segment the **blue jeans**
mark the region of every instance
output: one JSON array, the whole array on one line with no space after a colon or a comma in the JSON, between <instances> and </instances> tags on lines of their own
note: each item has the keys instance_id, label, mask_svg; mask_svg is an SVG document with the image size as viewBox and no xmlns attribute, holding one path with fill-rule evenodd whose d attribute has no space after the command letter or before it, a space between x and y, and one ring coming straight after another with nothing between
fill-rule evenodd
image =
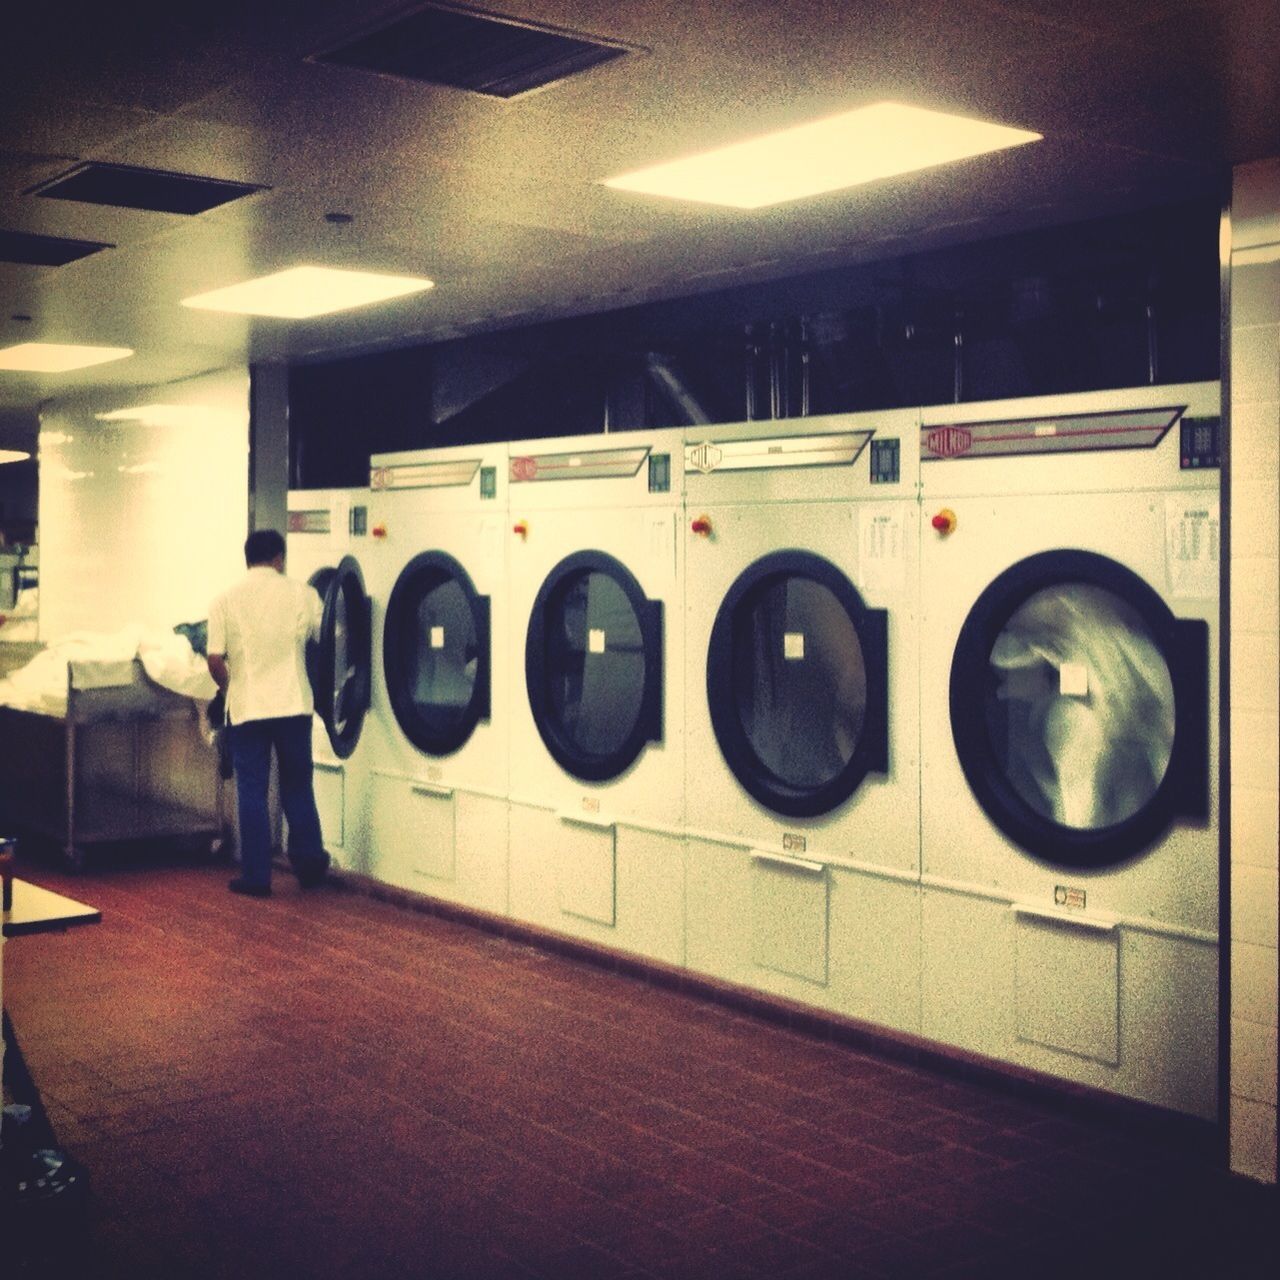
<instances>
[{"instance_id":1,"label":"blue jeans","mask_svg":"<svg viewBox=\"0 0 1280 1280\"><path fill-rule=\"evenodd\" d=\"M271 835L268 802L271 754L273 747L277 758L281 804L288 824L288 858L298 873L328 865L313 789L312 740L312 716L302 715L249 721L229 726L230 744L236 780L242 878L256 884L269 884L271 876Z\"/></svg>"}]
</instances>

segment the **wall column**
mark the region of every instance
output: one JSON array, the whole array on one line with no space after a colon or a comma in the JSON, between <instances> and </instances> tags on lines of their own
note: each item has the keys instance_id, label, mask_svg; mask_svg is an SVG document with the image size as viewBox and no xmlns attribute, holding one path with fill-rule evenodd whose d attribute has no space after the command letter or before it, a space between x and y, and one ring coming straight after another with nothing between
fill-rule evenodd
<instances>
[{"instance_id":1,"label":"wall column","mask_svg":"<svg viewBox=\"0 0 1280 1280\"><path fill-rule=\"evenodd\" d=\"M1278 849L1280 845L1280 485L1280 158L1238 167L1233 176L1230 330L1230 428L1228 451L1230 506L1229 612L1230 800L1230 1160L1233 1171L1273 1184L1277 1177L1277 983Z\"/></svg>"},{"instance_id":2,"label":"wall column","mask_svg":"<svg viewBox=\"0 0 1280 1280\"><path fill-rule=\"evenodd\" d=\"M288 366L273 362L252 364L250 371L250 426L248 530L272 528L284 533L286 528L289 463Z\"/></svg>"}]
</instances>

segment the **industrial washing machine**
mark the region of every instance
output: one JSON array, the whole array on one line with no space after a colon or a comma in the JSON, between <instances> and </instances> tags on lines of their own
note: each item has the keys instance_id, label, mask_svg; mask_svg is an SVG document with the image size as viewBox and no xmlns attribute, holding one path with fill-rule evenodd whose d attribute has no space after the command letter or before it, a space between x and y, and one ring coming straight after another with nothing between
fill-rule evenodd
<instances>
[{"instance_id":1,"label":"industrial washing machine","mask_svg":"<svg viewBox=\"0 0 1280 1280\"><path fill-rule=\"evenodd\" d=\"M1219 549L1218 386L1217 382L926 409L922 415L922 1030L926 1037L1048 1074L1202 1117L1216 1114L1218 974L1217 642Z\"/></svg>"},{"instance_id":2,"label":"industrial washing machine","mask_svg":"<svg viewBox=\"0 0 1280 1280\"><path fill-rule=\"evenodd\" d=\"M501 658L506 596L506 446L487 444L378 455L371 457L372 529L376 546L370 573L374 648L381 661L371 706L370 874L386 883L500 915L507 906L507 676Z\"/></svg>"},{"instance_id":3,"label":"industrial washing machine","mask_svg":"<svg viewBox=\"0 0 1280 1280\"><path fill-rule=\"evenodd\" d=\"M539 926L673 964L682 963L684 910L682 626L681 433L668 430L518 442L510 444L510 626L507 645L511 684L511 915Z\"/></svg>"},{"instance_id":4,"label":"industrial washing machine","mask_svg":"<svg viewBox=\"0 0 1280 1280\"><path fill-rule=\"evenodd\" d=\"M287 494L286 573L315 587L324 601L320 640L308 650L308 670L315 700L313 747L314 789L325 845L338 867L360 871L367 830L366 800L368 752L361 744L370 695L371 673L370 611L362 566L368 562L367 489L291 491Z\"/></svg>"},{"instance_id":5,"label":"industrial washing machine","mask_svg":"<svg viewBox=\"0 0 1280 1280\"><path fill-rule=\"evenodd\" d=\"M689 429L685 439L686 657L687 964L698 972L890 1027L915 1031L919 1021L918 627L916 618L918 413L893 410Z\"/></svg>"}]
</instances>

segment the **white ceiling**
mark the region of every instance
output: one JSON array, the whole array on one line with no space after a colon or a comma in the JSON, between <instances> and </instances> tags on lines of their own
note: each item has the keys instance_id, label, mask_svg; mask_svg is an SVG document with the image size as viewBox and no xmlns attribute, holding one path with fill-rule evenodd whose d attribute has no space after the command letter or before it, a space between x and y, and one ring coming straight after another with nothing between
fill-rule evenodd
<instances>
[{"instance_id":1,"label":"white ceiling","mask_svg":"<svg viewBox=\"0 0 1280 1280\"><path fill-rule=\"evenodd\" d=\"M0 264L0 347L34 339L132 346L135 358L56 378L0 372L0 431L29 419L40 401L70 389L147 385L237 363L421 341L799 272L1216 190L1228 166L1280 152L1280 0L625 0L492 0L491 10L633 45L639 51L512 101L305 60L407 5L386 0L225 0L217 7L152 0L38 0L6 18L0 43L0 229L108 242L116 248L58 268ZM929 172L753 213L682 205L606 189L598 181L627 169L888 97L1041 131L1044 142ZM308 323L242 319L179 307L181 297L303 261L430 275L438 288L415 297ZM196 216L184 216L39 198L28 190L88 158L261 184L270 189ZM332 210L353 215L345 226L325 220Z\"/></svg>"}]
</instances>

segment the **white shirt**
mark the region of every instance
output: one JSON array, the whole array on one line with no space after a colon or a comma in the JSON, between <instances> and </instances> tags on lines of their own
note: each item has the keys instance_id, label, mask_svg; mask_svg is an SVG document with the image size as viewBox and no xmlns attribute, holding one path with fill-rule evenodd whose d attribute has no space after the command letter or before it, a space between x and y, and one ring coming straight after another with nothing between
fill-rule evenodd
<instances>
[{"instance_id":1,"label":"white shirt","mask_svg":"<svg viewBox=\"0 0 1280 1280\"><path fill-rule=\"evenodd\" d=\"M207 648L211 655L225 655L228 671L227 710L231 723L312 713L313 697L305 666L306 641L319 636L323 605L317 591L310 586L284 576L269 565L252 566L241 581L212 601L209 612Z\"/></svg>"}]
</instances>

